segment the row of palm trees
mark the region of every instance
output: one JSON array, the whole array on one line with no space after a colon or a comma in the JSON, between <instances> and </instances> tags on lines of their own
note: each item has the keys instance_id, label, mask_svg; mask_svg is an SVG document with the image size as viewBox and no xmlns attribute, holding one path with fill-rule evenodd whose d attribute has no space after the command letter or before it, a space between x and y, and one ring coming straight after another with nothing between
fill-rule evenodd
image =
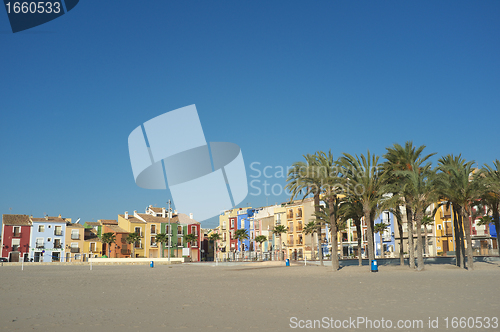
<instances>
[{"instance_id":1,"label":"row of palm trees","mask_svg":"<svg viewBox=\"0 0 500 332\"><path fill-rule=\"evenodd\" d=\"M100 239L102 243L106 243L108 250L108 258L111 254L111 244L116 242L116 236L113 232L108 232L102 234ZM134 232L127 234L126 241L127 243L132 245L132 256L130 257L135 257L135 244L140 241L140 235ZM160 248L163 248L163 244L168 243L169 238L167 233L160 233L155 236L155 240L160 246ZM184 240L187 244L197 240L197 235L193 233L188 234L184 235ZM165 251L161 250L161 255L164 259L164 252ZM191 252L191 246L190 249Z\"/></svg>"},{"instance_id":2,"label":"row of palm trees","mask_svg":"<svg viewBox=\"0 0 500 332\"><path fill-rule=\"evenodd\" d=\"M321 234L321 229L325 224L329 225L332 248L337 248L337 232L350 218L354 222L358 235L358 258L361 266L361 221L364 217L367 227L367 250L370 261L375 258L373 233L380 232L380 228L375 229L374 221L382 211L391 211L396 218L400 235L400 263L404 265L403 250L403 225L405 218L408 228L409 268L424 269L422 237L422 225L429 222L439 207L445 205L453 209L457 254L457 265L473 270L471 229L469 220L476 217L477 207L486 207L488 212L482 222L494 222L496 229L500 229L499 220L500 190L500 161L496 160L492 166L485 165L480 169L474 168L475 161L467 161L460 156L449 155L439 158L437 167L433 167L429 159L436 153L424 154L425 146L415 147L412 142L406 142L404 146L397 144L387 148L381 162L379 157L370 153L353 156L344 152L338 159L334 159L332 153L319 151L314 154L304 155L305 161L295 162L288 173L287 188L292 194L291 199L304 198L313 195L315 210L315 220L306 225L304 232ZM339 270L339 260L337 254L331 254L333 270ZM429 214L430 206L436 202L440 202L434 210ZM414 225L416 230L416 253L414 247ZM321 265L323 257L320 253L319 257ZM415 255L418 262L415 267ZM320 244L318 235L318 249Z\"/></svg>"}]
</instances>

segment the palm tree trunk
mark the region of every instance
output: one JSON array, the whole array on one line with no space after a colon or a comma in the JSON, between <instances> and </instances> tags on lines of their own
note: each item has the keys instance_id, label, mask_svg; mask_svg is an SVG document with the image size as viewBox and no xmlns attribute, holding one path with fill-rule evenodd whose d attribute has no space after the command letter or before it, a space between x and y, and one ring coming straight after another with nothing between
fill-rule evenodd
<instances>
[{"instance_id":1,"label":"palm tree trunk","mask_svg":"<svg viewBox=\"0 0 500 332\"><path fill-rule=\"evenodd\" d=\"M417 253L418 271L420 271L424 270L423 248L422 243L422 235L421 226L423 214L423 213L419 211L416 213L417 243Z\"/></svg>"},{"instance_id":2,"label":"palm tree trunk","mask_svg":"<svg viewBox=\"0 0 500 332\"><path fill-rule=\"evenodd\" d=\"M495 208L497 209L493 209L493 216L495 227L495 228L497 235L497 248L499 252L499 257L500 255L500 240L499 242L500 236L499 237L500 227L500 215L498 207Z\"/></svg>"},{"instance_id":3,"label":"palm tree trunk","mask_svg":"<svg viewBox=\"0 0 500 332\"><path fill-rule=\"evenodd\" d=\"M284 257L282 255L282 240L281 233L279 237L280 239L279 246L280 250L279 251L279 255L278 260L283 260Z\"/></svg>"},{"instance_id":4,"label":"palm tree trunk","mask_svg":"<svg viewBox=\"0 0 500 332\"><path fill-rule=\"evenodd\" d=\"M380 242L380 258L384 258L385 256L384 257L383 244L383 239L382 237L383 231L381 231L379 232Z\"/></svg>"},{"instance_id":5,"label":"palm tree trunk","mask_svg":"<svg viewBox=\"0 0 500 332\"><path fill-rule=\"evenodd\" d=\"M408 233L408 242L409 262L409 267L412 269L416 268L415 267L415 254L414 250L413 233L413 220L411 208L407 207L406 210L407 217Z\"/></svg>"},{"instance_id":6,"label":"palm tree trunk","mask_svg":"<svg viewBox=\"0 0 500 332\"><path fill-rule=\"evenodd\" d=\"M400 264L402 266L404 266L404 253L403 234L403 228L402 221L400 221L398 222L399 240L400 244L399 248Z\"/></svg>"},{"instance_id":7,"label":"palm tree trunk","mask_svg":"<svg viewBox=\"0 0 500 332\"><path fill-rule=\"evenodd\" d=\"M362 255L361 251L362 243L361 222L361 220L358 220L356 223L357 240L358 246L357 255L358 253L358 262L359 266L362 266Z\"/></svg>"},{"instance_id":8,"label":"palm tree trunk","mask_svg":"<svg viewBox=\"0 0 500 332\"><path fill-rule=\"evenodd\" d=\"M333 271L335 271L339 270L338 248L337 233L337 218L336 213L331 211L334 211L334 203L335 203L333 198L330 198L329 200L330 220L330 224L332 241L332 251L331 255L332 267Z\"/></svg>"},{"instance_id":9,"label":"palm tree trunk","mask_svg":"<svg viewBox=\"0 0 500 332\"><path fill-rule=\"evenodd\" d=\"M428 238L428 234L427 225L424 225L424 231L425 243L424 254L427 254L428 258L430 256L429 245Z\"/></svg>"},{"instance_id":10,"label":"palm tree trunk","mask_svg":"<svg viewBox=\"0 0 500 332\"><path fill-rule=\"evenodd\" d=\"M371 263L371 261L375 259L374 252L373 230L371 220L371 213L369 206L364 204L363 208L365 221L367 225L367 247L369 262L369 266Z\"/></svg>"},{"instance_id":11,"label":"palm tree trunk","mask_svg":"<svg viewBox=\"0 0 500 332\"><path fill-rule=\"evenodd\" d=\"M457 209L453 208L453 217L454 215L453 221L454 237L453 239L455 246L456 266L461 267L461 251L460 247L461 243L460 239L459 220Z\"/></svg>"},{"instance_id":12,"label":"palm tree trunk","mask_svg":"<svg viewBox=\"0 0 500 332\"><path fill-rule=\"evenodd\" d=\"M472 247L471 230L471 226L469 217L470 213L470 208L464 209L466 208L463 208L464 222L463 226L465 230L465 234L467 245L466 251L467 257L467 266L468 270L474 270L473 263L473 251Z\"/></svg>"},{"instance_id":13,"label":"palm tree trunk","mask_svg":"<svg viewBox=\"0 0 500 332\"><path fill-rule=\"evenodd\" d=\"M320 195L318 187L316 190L318 192L314 194L314 203L315 207L316 221L318 225L318 253L319 257L320 265L323 266L323 253L321 241L322 228L322 224L320 219L318 215L319 215L320 209Z\"/></svg>"}]
</instances>

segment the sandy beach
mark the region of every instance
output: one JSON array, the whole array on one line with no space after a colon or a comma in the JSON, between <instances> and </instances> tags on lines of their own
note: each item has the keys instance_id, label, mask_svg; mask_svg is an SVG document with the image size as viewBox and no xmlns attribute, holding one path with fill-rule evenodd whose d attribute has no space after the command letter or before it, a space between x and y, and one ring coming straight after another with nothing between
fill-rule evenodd
<instances>
[{"instance_id":1,"label":"sandy beach","mask_svg":"<svg viewBox=\"0 0 500 332\"><path fill-rule=\"evenodd\" d=\"M383 266L378 273L371 273L368 267L347 266L334 273L330 267L294 265L286 267L281 263L228 264L215 267L213 263L195 264L159 265L152 268L147 265L95 265L91 271L88 265L33 265L0 267L0 331L159 331L184 330L188 331L217 330L251 331L255 330L276 331L290 330L311 324L314 320L321 321L324 329L328 320L334 326L336 320L352 322L339 328L345 332L357 329L374 331L387 329L371 327L362 324L353 328L352 321L361 318L374 321L391 320L393 331L457 330L451 327L452 317L500 317L499 289L497 285L500 274L499 263L476 263L474 271L466 271L450 265L429 265L424 272L410 271L407 267ZM424 324L423 328L399 328L395 325L400 320L421 320ZM496 331L491 327L466 329L470 331ZM439 329L429 327L429 321L437 319ZM445 328L447 317L449 327Z\"/></svg>"}]
</instances>

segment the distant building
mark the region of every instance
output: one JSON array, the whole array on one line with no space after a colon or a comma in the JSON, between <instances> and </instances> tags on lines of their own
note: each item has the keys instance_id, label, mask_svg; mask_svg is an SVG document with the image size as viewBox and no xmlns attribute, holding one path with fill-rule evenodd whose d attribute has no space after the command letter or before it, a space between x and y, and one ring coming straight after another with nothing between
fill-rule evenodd
<instances>
[{"instance_id":1,"label":"distant building","mask_svg":"<svg viewBox=\"0 0 500 332\"><path fill-rule=\"evenodd\" d=\"M31 230L31 223L28 215L16 215L4 214L2 217L1 253L1 257L7 258L11 262L18 262L23 259L28 261L29 254Z\"/></svg>"},{"instance_id":2,"label":"distant building","mask_svg":"<svg viewBox=\"0 0 500 332\"><path fill-rule=\"evenodd\" d=\"M57 262L64 261L66 224L72 220L69 218L62 218L60 214L58 217L52 217L46 216L43 218L37 218L29 217L32 224L32 230L30 248L30 258L35 262Z\"/></svg>"}]
</instances>

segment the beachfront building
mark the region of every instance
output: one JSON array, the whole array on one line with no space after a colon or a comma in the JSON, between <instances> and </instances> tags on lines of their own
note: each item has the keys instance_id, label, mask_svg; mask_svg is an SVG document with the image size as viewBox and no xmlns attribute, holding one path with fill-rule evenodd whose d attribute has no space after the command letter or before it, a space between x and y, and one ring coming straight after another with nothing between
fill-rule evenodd
<instances>
[{"instance_id":1,"label":"beachfront building","mask_svg":"<svg viewBox=\"0 0 500 332\"><path fill-rule=\"evenodd\" d=\"M102 220L102 219L98 221L101 225L99 226L102 234L108 233L112 233L115 237L115 242L110 245L109 249L107 244L101 242L102 250L102 254L108 257L113 258L131 258L131 253L130 244L127 243L126 239L129 233L128 231L118 226L118 222L115 220ZM111 249L111 251L108 250Z\"/></svg>"},{"instance_id":2,"label":"beachfront building","mask_svg":"<svg viewBox=\"0 0 500 332\"><path fill-rule=\"evenodd\" d=\"M69 262L80 262L85 261L88 256L83 253L84 241L84 237L85 229L83 225L76 223L66 222L65 241L65 257L64 261Z\"/></svg>"},{"instance_id":3,"label":"beachfront building","mask_svg":"<svg viewBox=\"0 0 500 332\"><path fill-rule=\"evenodd\" d=\"M286 236L287 237L285 243L287 257L293 260L303 260L306 254L309 259L312 255L312 242L310 237L305 235L303 231L305 225L316 218L312 215L314 214L314 202L313 198L308 198L304 200L298 200L288 203L284 206L286 210L286 225L288 229Z\"/></svg>"},{"instance_id":4,"label":"beachfront building","mask_svg":"<svg viewBox=\"0 0 500 332\"><path fill-rule=\"evenodd\" d=\"M237 241L237 246L236 248L238 252L238 258L251 259L251 254L253 250L254 244L254 232L251 232L251 222L253 222L254 209L249 207L245 208L240 208L237 212L237 229L245 229L248 235L248 239L240 240Z\"/></svg>"},{"instance_id":5,"label":"beachfront building","mask_svg":"<svg viewBox=\"0 0 500 332\"><path fill-rule=\"evenodd\" d=\"M44 218L36 218L30 217L32 228L30 244L30 261L32 258L34 262L58 262L64 260L65 236L66 228L66 224L71 222L71 218L62 218L60 214L58 217L45 216Z\"/></svg>"},{"instance_id":6,"label":"beachfront building","mask_svg":"<svg viewBox=\"0 0 500 332\"><path fill-rule=\"evenodd\" d=\"M472 216L470 216L470 222L472 242L473 254L479 256L493 255L497 255L498 251L497 248L497 244L496 233L494 227L494 223L490 223L489 225L479 225L479 218L486 216L488 212L486 206L480 207L477 206L473 208L474 221Z\"/></svg>"},{"instance_id":7,"label":"beachfront building","mask_svg":"<svg viewBox=\"0 0 500 332\"><path fill-rule=\"evenodd\" d=\"M453 222L453 205L446 206L446 204L439 207L434 217L435 245L435 253L440 256L455 255L454 231ZM438 204L433 204L434 209Z\"/></svg>"},{"instance_id":8,"label":"beachfront building","mask_svg":"<svg viewBox=\"0 0 500 332\"><path fill-rule=\"evenodd\" d=\"M374 234L374 242L376 255L379 257L388 257L392 258L395 257L395 239L394 235L395 227L397 228L396 222L397 222L394 216L391 212L387 211L383 211L374 221L374 225L381 223L385 224L387 226L382 234L382 244L380 241L380 233L378 232Z\"/></svg>"},{"instance_id":9,"label":"beachfront building","mask_svg":"<svg viewBox=\"0 0 500 332\"><path fill-rule=\"evenodd\" d=\"M286 211L285 204L281 204L280 206L275 206L273 210L274 214L274 227L271 229L272 237L270 248L272 255L271 259L274 260L286 259L286 246L285 244L287 233L277 234L273 233L272 231L276 226L281 225L287 227L286 216ZM282 249L280 253L280 243Z\"/></svg>"},{"instance_id":10,"label":"beachfront building","mask_svg":"<svg viewBox=\"0 0 500 332\"><path fill-rule=\"evenodd\" d=\"M29 254L31 230L31 223L28 215L4 214L2 217L1 256L8 259L11 262L18 262L22 260L28 260Z\"/></svg>"},{"instance_id":11,"label":"beachfront building","mask_svg":"<svg viewBox=\"0 0 500 332\"><path fill-rule=\"evenodd\" d=\"M267 240L260 244L256 242L255 245L255 249L258 253L258 258L265 260L270 260L272 259L271 255L272 251L273 235L272 231L274 227L274 211L277 205L273 206L269 206L257 209L256 208L253 220L253 224L251 224L252 230L255 234L255 238L259 236L265 236Z\"/></svg>"},{"instance_id":12,"label":"beachfront building","mask_svg":"<svg viewBox=\"0 0 500 332\"><path fill-rule=\"evenodd\" d=\"M221 236L221 240L219 241L219 245L220 253L219 258L224 261L229 260L234 260L237 242L234 238L235 231L237 228L237 213L240 209L230 209L222 212L219 217L219 228Z\"/></svg>"},{"instance_id":13,"label":"beachfront building","mask_svg":"<svg viewBox=\"0 0 500 332\"><path fill-rule=\"evenodd\" d=\"M147 240L145 237L146 222L141 218L137 216L137 211L134 211L134 215L130 215L127 211L122 215L118 215L118 226L130 233L134 232L139 236L139 240L133 244L134 248L133 249L136 258L145 258L145 244Z\"/></svg>"},{"instance_id":14,"label":"beachfront building","mask_svg":"<svg viewBox=\"0 0 500 332\"><path fill-rule=\"evenodd\" d=\"M352 258L357 257L358 253L358 235L356 226L353 219L347 220L345 229L341 230L339 233L339 243L342 243L342 249L340 253L343 258ZM363 256L367 242L364 234L366 234L366 224L362 217L361 224L361 255Z\"/></svg>"}]
</instances>

